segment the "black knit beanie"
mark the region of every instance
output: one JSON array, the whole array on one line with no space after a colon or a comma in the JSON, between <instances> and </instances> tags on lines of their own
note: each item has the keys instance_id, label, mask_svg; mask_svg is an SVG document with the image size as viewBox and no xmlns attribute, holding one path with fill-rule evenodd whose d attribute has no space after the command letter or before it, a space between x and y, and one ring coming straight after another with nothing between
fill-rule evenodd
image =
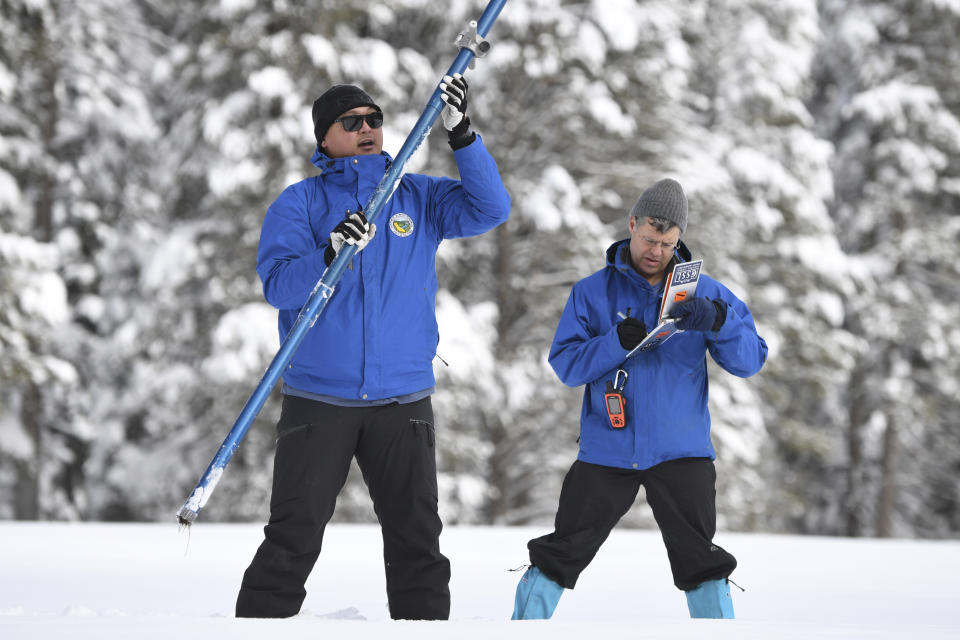
<instances>
[{"instance_id":1,"label":"black knit beanie","mask_svg":"<svg viewBox=\"0 0 960 640\"><path fill-rule=\"evenodd\" d=\"M630 213L630 217L650 217L666 219L676 224L680 229L681 233L685 232L688 216L688 203L681 186L676 180L667 178L657 182L643 192Z\"/></svg>"},{"instance_id":2,"label":"black knit beanie","mask_svg":"<svg viewBox=\"0 0 960 640\"><path fill-rule=\"evenodd\" d=\"M333 86L316 99L312 108L312 116L317 144L319 148L328 130L335 119L345 112L360 106L370 106L381 112L380 107L374 103L371 97L361 89L352 85L341 84Z\"/></svg>"}]
</instances>

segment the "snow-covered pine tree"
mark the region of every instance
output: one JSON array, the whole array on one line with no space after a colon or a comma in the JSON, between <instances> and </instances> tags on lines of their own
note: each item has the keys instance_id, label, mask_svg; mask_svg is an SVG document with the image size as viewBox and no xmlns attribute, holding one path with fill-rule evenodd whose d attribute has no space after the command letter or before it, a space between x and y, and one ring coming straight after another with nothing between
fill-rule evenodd
<instances>
[{"instance_id":1,"label":"snow-covered pine tree","mask_svg":"<svg viewBox=\"0 0 960 640\"><path fill-rule=\"evenodd\" d=\"M746 0L734 2L702 2L692 9L691 95L684 105L694 115L683 150L683 169L695 183L697 218L691 234L711 270L746 300L771 351L764 369L749 382L722 375L710 377L715 439L719 449L719 510L730 527L822 531L822 512L813 506L830 502L840 479L831 473L840 441L838 418L842 398L837 389L850 365L848 336L842 329L842 299L856 290L826 207L832 193L829 165L832 149L812 133L813 119L804 102L810 93L810 67L819 35L815 1L775 3Z\"/></svg>"},{"instance_id":2,"label":"snow-covered pine tree","mask_svg":"<svg viewBox=\"0 0 960 640\"><path fill-rule=\"evenodd\" d=\"M960 494L955 472L960 464L959 404L957 390L960 356L957 247L960 236L960 95L954 77L960 50L957 39L960 10L954 3L896 1L820 2L825 32L818 61L816 109L819 129L838 149L832 166L837 194L831 210L843 249L869 277L870 284L844 300L844 327L860 341L855 363L844 386L842 465L846 470L838 525L832 531L849 535L898 535L943 536L958 530Z\"/></svg>"},{"instance_id":3,"label":"snow-covered pine tree","mask_svg":"<svg viewBox=\"0 0 960 640\"><path fill-rule=\"evenodd\" d=\"M18 495L9 518L86 518L89 501L88 469L98 443L122 437L91 418L90 405L114 395L87 392L101 388L87 373L115 361L108 356L96 363L88 338L97 341L96 323L109 311L107 300L100 295L101 274L112 258L104 249L112 244L127 212L123 206L143 195L144 148L155 130L141 89L138 62L147 64L150 36L134 7L109 0L93 3L36 3L13 0L0 6L0 78L4 96L0 119L0 173L4 181L2 210L5 249L3 277L9 298L4 304L3 335L8 336L13 365L13 380L4 375L2 410L3 433L26 431L26 462L13 448L13 482ZM6 438L0 438L1 455L12 455Z\"/></svg>"}]
</instances>

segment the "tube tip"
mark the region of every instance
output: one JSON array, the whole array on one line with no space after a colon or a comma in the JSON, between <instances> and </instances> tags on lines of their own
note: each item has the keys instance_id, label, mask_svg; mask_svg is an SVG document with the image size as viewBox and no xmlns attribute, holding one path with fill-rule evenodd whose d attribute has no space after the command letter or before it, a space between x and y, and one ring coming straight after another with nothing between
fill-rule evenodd
<instances>
[{"instance_id":1,"label":"tube tip","mask_svg":"<svg viewBox=\"0 0 960 640\"><path fill-rule=\"evenodd\" d=\"M198 513L186 507L182 507L177 514L177 520L179 525L189 527L194 522L197 517Z\"/></svg>"}]
</instances>

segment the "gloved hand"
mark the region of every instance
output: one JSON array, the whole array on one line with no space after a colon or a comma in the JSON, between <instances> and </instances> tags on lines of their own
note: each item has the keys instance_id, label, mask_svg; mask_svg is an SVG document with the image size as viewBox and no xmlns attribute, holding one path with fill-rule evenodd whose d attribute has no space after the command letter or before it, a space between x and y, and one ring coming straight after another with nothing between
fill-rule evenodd
<instances>
[{"instance_id":1,"label":"gloved hand","mask_svg":"<svg viewBox=\"0 0 960 640\"><path fill-rule=\"evenodd\" d=\"M345 243L357 245L357 254L374 238L376 231L376 225L368 222L361 210L354 213L350 213L334 228L329 237L330 242L324 254L324 259L327 266L331 264L337 254Z\"/></svg>"},{"instance_id":2,"label":"gloved hand","mask_svg":"<svg viewBox=\"0 0 960 640\"><path fill-rule=\"evenodd\" d=\"M622 347L626 350L631 350L637 346L647 335L647 330L644 323L639 319L632 317L627 317L617 325L617 331L619 340Z\"/></svg>"},{"instance_id":3,"label":"gloved hand","mask_svg":"<svg viewBox=\"0 0 960 640\"><path fill-rule=\"evenodd\" d=\"M453 76L445 75L440 86L441 92L441 98L446 105L441 112L443 124L448 133L448 141L452 149L456 150L469 145L474 141L476 135L470 128L470 119L466 116L468 87L466 79L459 72Z\"/></svg>"},{"instance_id":4,"label":"gloved hand","mask_svg":"<svg viewBox=\"0 0 960 640\"><path fill-rule=\"evenodd\" d=\"M726 318L726 306L723 302L702 297L695 297L677 303L670 311L669 316L677 320L676 327L685 331L699 331L703 332L720 330Z\"/></svg>"},{"instance_id":5,"label":"gloved hand","mask_svg":"<svg viewBox=\"0 0 960 640\"><path fill-rule=\"evenodd\" d=\"M454 131L464 120L467 107L467 93L468 87L466 79L459 72L453 76L445 75L440 85L441 97L446 106L442 109L441 116L445 129L450 132Z\"/></svg>"}]
</instances>

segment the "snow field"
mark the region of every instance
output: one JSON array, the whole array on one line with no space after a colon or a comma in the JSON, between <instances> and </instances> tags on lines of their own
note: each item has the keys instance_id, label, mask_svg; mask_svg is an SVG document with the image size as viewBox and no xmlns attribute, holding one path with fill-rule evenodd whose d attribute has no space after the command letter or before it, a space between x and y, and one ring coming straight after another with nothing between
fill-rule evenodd
<instances>
[{"instance_id":1,"label":"snow field","mask_svg":"<svg viewBox=\"0 0 960 640\"><path fill-rule=\"evenodd\" d=\"M231 612L241 576L262 536L260 524L206 524L201 520L186 532L171 524L83 524L2 522L0 530L0 639L15 640L134 638L230 638L236 640L262 640L265 634L281 634L284 639L348 637L352 640L482 638L542 638L581 640L591 637L748 639L752 638L960 638L956 609L960 594L960 541L875 540L722 533L715 540L736 555L741 565L732 578L747 591L734 590L736 621L689 620L683 594L674 588L658 531L616 529L573 591L566 592L552 621L509 622L514 589L526 557L526 540L546 532L544 527L447 527L440 542L453 567L451 620L447 622L390 621L386 606L379 528L369 525L330 525L321 556L307 585L308 594L302 614L289 620L237 620Z\"/></svg>"}]
</instances>

